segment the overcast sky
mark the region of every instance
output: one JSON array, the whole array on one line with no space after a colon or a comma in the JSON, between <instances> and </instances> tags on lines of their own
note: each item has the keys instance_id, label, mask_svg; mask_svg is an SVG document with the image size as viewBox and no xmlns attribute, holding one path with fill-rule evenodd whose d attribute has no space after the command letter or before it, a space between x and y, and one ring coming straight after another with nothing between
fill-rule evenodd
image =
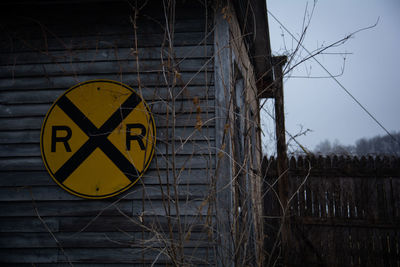
<instances>
[{"instance_id":1,"label":"overcast sky","mask_svg":"<svg viewBox=\"0 0 400 267\"><path fill-rule=\"evenodd\" d=\"M340 74L344 64L344 73L337 78L367 109L371 113L390 131L400 131L400 71L398 67L400 60L400 0L319 0L316 4L313 16L303 43L306 48L311 51L334 42L343 38L350 33L372 25L379 19L378 25L374 28L357 33L354 37L341 46L325 51L335 53L347 53L349 54L319 55L318 60L333 74ZM298 137L298 141L310 149L325 139L332 141L336 139L345 145L353 144L358 139L362 137L370 137L386 134L331 78L285 78L284 83L286 122L287 130L293 135L298 133L301 128L313 130L305 136ZM267 0L267 8L289 30L298 38L301 34L304 14L307 2L309 13L315 1L297 0ZM274 55L286 54L295 48L296 44L290 36L276 21L273 17L269 16L270 35L272 50ZM328 76L318 65L311 60L297 68L289 75L294 76ZM272 124L264 120L267 129L271 132ZM307 56L306 52L302 51L301 57Z\"/></svg>"}]
</instances>

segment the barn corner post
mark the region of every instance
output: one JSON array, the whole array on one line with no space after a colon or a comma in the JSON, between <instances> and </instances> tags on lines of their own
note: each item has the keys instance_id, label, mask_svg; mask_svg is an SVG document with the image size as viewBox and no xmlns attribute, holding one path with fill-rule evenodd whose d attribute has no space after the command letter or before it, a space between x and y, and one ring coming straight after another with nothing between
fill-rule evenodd
<instances>
[{"instance_id":1,"label":"barn corner post","mask_svg":"<svg viewBox=\"0 0 400 267\"><path fill-rule=\"evenodd\" d=\"M287 153L286 138L284 107L283 73L282 69L287 61L287 56L277 56L272 58L275 79L274 90L276 138L277 142L277 168L278 190L279 200L281 205L281 238L282 256L284 265L287 266L287 260L289 260L288 244L292 241L291 236L289 208L290 208L289 197L289 169Z\"/></svg>"},{"instance_id":2,"label":"barn corner post","mask_svg":"<svg viewBox=\"0 0 400 267\"><path fill-rule=\"evenodd\" d=\"M233 263L232 259L233 251L230 226L233 219L232 212L232 187L230 179L232 176L232 163L229 157L231 150L229 124L229 113L230 103L229 90L231 75L230 64L229 60L230 56L229 41L229 26L227 21L224 16L226 16L225 1L219 1L215 4L214 15L215 30L214 33L214 49L215 57L214 62L215 84L216 126L215 125L217 154L216 161L215 179L216 201L216 208L217 226L216 224L218 245L217 254L217 262L219 266L231 266Z\"/></svg>"}]
</instances>

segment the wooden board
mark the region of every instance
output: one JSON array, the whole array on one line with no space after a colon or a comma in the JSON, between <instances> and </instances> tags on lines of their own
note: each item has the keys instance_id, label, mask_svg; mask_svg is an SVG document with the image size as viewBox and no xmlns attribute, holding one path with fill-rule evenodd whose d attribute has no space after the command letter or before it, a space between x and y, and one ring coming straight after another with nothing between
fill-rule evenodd
<instances>
[{"instance_id":1,"label":"wooden board","mask_svg":"<svg viewBox=\"0 0 400 267\"><path fill-rule=\"evenodd\" d=\"M0 80L0 91L7 90L26 90L52 88L50 89L68 88L80 82L96 79L109 79L122 82L130 86L135 87L138 85L138 79L140 79L142 87L155 86L170 86L174 83L171 76L166 82L162 73L143 73L138 76L136 73L129 72L125 74L118 69L115 69L112 73L106 74L93 73L88 75L58 76L46 77L45 73L40 77L22 77L18 79L12 78L5 78ZM205 85L205 76L212 86L212 73L205 73L201 71L199 72L182 72L178 81L178 86L182 88L192 85Z\"/></svg>"},{"instance_id":2,"label":"wooden board","mask_svg":"<svg viewBox=\"0 0 400 267\"><path fill-rule=\"evenodd\" d=\"M213 141L215 137L215 130L212 125L210 126L206 125L199 129L194 127L177 126L174 130L170 127L161 127L157 128L157 140L161 142L171 141L174 140L183 142L190 141ZM18 130L0 131L0 144L38 144L40 137L40 130L38 129L29 130L23 129Z\"/></svg>"},{"instance_id":3,"label":"wooden board","mask_svg":"<svg viewBox=\"0 0 400 267\"><path fill-rule=\"evenodd\" d=\"M208 58L212 56L212 46L210 45L183 46L173 51L172 55L168 48L154 47L150 47L142 48L137 50L132 48L109 48L99 49L99 48L80 50L73 50L68 53L63 50L50 51L46 53L39 53L34 51L7 53L0 53L0 65L5 66L12 66L33 64L62 63L71 63L107 61L130 60L136 60L137 58L140 60L161 60L160 58L166 60L171 57L180 61L183 59Z\"/></svg>"}]
</instances>

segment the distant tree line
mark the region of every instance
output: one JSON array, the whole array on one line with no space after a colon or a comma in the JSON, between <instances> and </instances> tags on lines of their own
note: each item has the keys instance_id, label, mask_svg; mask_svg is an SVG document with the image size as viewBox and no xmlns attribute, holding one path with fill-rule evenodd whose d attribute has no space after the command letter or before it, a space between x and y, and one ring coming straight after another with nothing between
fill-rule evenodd
<instances>
[{"instance_id":1,"label":"distant tree line","mask_svg":"<svg viewBox=\"0 0 400 267\"><path fill-rule=\"evenodd\" d=\"M395 141L390 135L381 136L377 136L370 138L364 138L358 139L354 145L343 145L337 140L331 142L327 139L319 143L314 149L313 153L320 155L328 155L332 154L341 155L354 155L358 156L369 155L391 155L400 156L400 132L395 132L391 135L397 140Z\"/></svg>"}]
</instances>

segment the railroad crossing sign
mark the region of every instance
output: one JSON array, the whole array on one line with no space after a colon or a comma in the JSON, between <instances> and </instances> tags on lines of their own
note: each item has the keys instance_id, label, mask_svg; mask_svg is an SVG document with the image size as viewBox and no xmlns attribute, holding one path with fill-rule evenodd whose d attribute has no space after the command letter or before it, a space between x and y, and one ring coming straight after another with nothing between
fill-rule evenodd
<instances>
[{"instance_id":1,"label":"railroad crossing sign","mask_svg":"<svg viewBox=\"0 0 400 267\"><path fill-rule=\"evenodd\" d=\"M56 100L46 115L41 131L41 152L43 160L48 171L55 182L64 189L73 194L84 198L97 199L112 197L126 190L136 183L148 167L154 154L156 130L153 117L146 103L133 89L119 82L108 80L91 80L72 87Z\"/></svg>"}]
</instances>

